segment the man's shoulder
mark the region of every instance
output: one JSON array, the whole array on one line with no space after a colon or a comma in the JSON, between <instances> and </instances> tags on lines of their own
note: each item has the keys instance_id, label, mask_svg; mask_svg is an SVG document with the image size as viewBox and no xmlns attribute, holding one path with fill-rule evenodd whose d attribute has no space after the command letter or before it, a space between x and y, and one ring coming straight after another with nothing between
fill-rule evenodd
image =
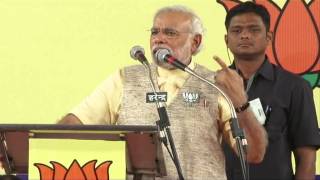
<instances>
[{"instance_id":1,"label":"man's shoulder","mask_svg":"<svg viewBox=\"0 0 320 180\"><path fill-rule=\"evenodd\" d=\"M274 65L274 69L276 73L277 78L288 83L290 83L296 86L303 85L307 85L308 83L303 77L297 74L295 74L276 65Z\"/></svg>"},{"instance_id":2,"label":"man's shoulder","mask_svg":"<svg viewBox=\"0 0 320 180\"><path fill-rule=\"evenodd\" d=\"M211 70L204 66L199 64L195 63L195 71L202 74L204 76L213 76L215 75L215 71Z\"/></svg>"},{"instance_id":3,"label":"man's shoulder","mask_svg":"<svg viewBox=\"0 0 320 180\"><path fill-rule=\"evenodd\" d=\"M136 85L140 84L136 82L148 81L148 75L147 71L143 65L129 65L131 66L126 66L121 69L120 71L123 81L124 84L132 83L133 84L138 84ZM154 68L151 64L151 70L152 72Z\"/></svg>"},{"instance_id":4,"label":"man's shoulder","mask_svg":"<svg viewBox=\"0 0 320 180\"><path fill-rule=\"evenodd\" d=\"M144 68L144 66L140 64L136 65L134 65L126 66L122 68L122 71L135 70L145 69Z\"/></svg>"}]
</instances>

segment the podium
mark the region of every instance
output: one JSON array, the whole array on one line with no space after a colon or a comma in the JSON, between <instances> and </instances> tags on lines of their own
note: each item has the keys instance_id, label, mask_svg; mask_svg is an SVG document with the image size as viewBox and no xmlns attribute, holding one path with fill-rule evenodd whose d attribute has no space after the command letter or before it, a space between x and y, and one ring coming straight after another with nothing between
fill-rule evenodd
<instances>
[{"instance_id":1,"label":"podium","mask_svg":"<svg viewBox=\"0 0 320 180\"><path fill-rule=\"evenodd\" d=\"M126 166L124 171L128 174L132 174L137 179L144 175L159 177L166 175L166 173L162 151L161 144L159 140L157 128L156 126L149 126L104 125L84 125L36 124L0 124L0 150L2 157L2 161L6 174L24 174L28 173L28 167L30 163L29 154L32 149L29 139L36 140L40 139L45 141L48 140L62 141L68 139L68 140L89 142L87 141L100 140L102 143L107 142L123 142L125 145L125 161ZM108 147L103 150L108 154ZM73 151L76 152L77 148Z\"/></svg>"}]
</instances>

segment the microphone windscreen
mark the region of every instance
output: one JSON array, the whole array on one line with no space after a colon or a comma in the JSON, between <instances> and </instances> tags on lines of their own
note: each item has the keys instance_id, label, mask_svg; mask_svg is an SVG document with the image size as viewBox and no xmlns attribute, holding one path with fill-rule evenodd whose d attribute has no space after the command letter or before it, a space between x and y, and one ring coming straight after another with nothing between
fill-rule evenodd
<instances>
[{"instance_id":1,"label":"microphone windscreen","mask_svg":"<svg viewBox=\"0 0 320 180\"><path fill-rule=\"evenodd\" d=\"M167 49L158 49L155 54L155 56L157 60L157 61L161 62L165 62L165 58L166 56L171 54L169 50Z\"/></svg>"},{"instance_id":2,"label":"microphone windscreen","mask_svg":"<svg viewBox=\"0 0 320 180\"><path fill-rule=\"evenodd\" d=\"M144 56L145 52L144 50L141 46L137 45L133 47L132 47L130 51L130 54L131 58L136 59L134 60L138 60L138 58L137 53L140 52L141 52Z\"/></svg>"}]
</instances>

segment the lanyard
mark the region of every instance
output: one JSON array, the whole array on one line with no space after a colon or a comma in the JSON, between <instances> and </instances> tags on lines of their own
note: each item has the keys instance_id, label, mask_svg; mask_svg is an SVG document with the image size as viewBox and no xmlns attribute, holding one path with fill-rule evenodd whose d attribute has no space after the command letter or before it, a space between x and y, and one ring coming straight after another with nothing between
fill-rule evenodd
<instances>
[{"instance_id":1,"label":"lanyard","mask_svg":"<svg viewBox=\"0 0 320 180\"><path fill-rule=\"evenodd\" d=\"M256 73L252 75L247 82L246 88L246 92L248 95L248 91L249 91L251 87L256 74Z\"/></svg>"},{"instance_id":2,"label":"lanyard","mask_svg":"<svg viewBox=\"0 0 320 180\"><path fill-rule=\"evenodd\" d=\"M246 84L246 85L245 89L247 94L248 94L248 92L250 89L254 80L256 73L254 73L248 80ZM243 77L241 72L236 66L236 71L237 71L239 75Z\"/></svg>"}]
</instances>

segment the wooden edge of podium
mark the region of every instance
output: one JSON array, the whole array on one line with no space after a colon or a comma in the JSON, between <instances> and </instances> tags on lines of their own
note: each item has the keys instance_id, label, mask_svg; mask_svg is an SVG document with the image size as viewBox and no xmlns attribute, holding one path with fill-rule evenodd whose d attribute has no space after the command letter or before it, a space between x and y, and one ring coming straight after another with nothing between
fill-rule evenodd
<instances>
[{"instance_id":1,"label":"wooden edge of podium","mask_svg":"<svg viewBox=\"0 0 320 180\"><path fill-rule=\"evenodd\" d=\"M94 125L94 127L99 129L82 128L80 130L76 128L66 129L56 129L49 125L41 126L41 125L27 127L28 128L22 128L20 124L15 128L13 125L5 126L7 129L0 125L1 140L0 145L0 151L3 157L2 156L3 165L7 174L17 173L26 174L28 173L28 157L29 147L28 138L71 139L75 139L98 140L96 139L115 141L126 141L127 171L128 174L141 174L154 175L158 177L166 176L166 172L162 149L157 130L152 126L113 126L115 129L109 127L105 129Z\"/></svg>"}]
</instances>

